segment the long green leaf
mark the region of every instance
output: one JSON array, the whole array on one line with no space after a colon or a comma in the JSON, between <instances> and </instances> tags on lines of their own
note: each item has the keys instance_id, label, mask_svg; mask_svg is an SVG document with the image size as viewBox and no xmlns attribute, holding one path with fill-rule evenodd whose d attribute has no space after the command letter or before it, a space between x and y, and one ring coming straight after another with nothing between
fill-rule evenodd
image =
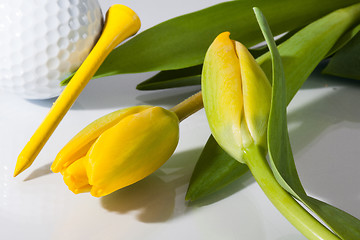
<instances>
[{"instance_id":1,"label":"long green leaf","mask_svg":"<svg viewBox=\"0 0 360 240\"><path fill-rule=\"evenodd\" d=\"M318 215L322 219L334 230L341 239L346 240L360 239L360 220L349 214L337 208L326 203L316 199L309 196L302 196L303 202Z\"/></svg>"},{"instance_id":2,"label":"long green leaf","mask_svg":"<svg viewBox=\"0 0 360 240\"><path fill-rule=\"evenodd\" d=\"M323 73L347 78L360 80L360 59L357 57L360 53L359 44L355 43L360 40L356 39L349 43L354 37L360 38L358 33L360 30L360 24L344 34L329 51L324 58L331 56L345 46L347 47L337 55L330 61L330 65L326 68ZM181 69L162 71L153 77L137 85L137 90L152 90L181 87L185 86L198 85L201 81L201 65L197 65L197 66ZM251 49L250 51L255 58L259 57L268 51L266 46L259 49ZM277 40L275 44L279 45L296 33L298 31L296 30L286 34Z\"/></svg>"},{"instance_id":3,"label":"long green leaf","mask_svg":"<svg viewBox=\"0 0 360 240\"><path fill-rule=\"evenodd\" d=\"M241 1L230 1L172 19L155 26L139 34L114 50L108 57L94 76L99 77L123 73L130 73L167 70L184 68L201 64L203 60L206 50L214 38L220 33L224 31L230 31L234 39L241 42L249 47L261 41L262 38L256 22L252 15L252 9L253 5L259 6L268 17L268 20L275 34L286 32L301 27L334 10L358 2L358 0L304 0L300 1L286 0L243 0Z\"/></svg>"},{"instance_id":4,"label":"long green leaf","mask_svg":"<svg viewBox=\"0 0 360 240\"><path fill-rule=\"evenodd\" d=\"M355 37L346 45L332 57L329 63L322 73L324 73L336 76L355 79L360 80L360 33L357 33Z\"/></svg>"},{"instance_id":5,"label":"long green leaf","mask_svg":"<svg viewBox=\"0 0 360 240\"><path fill-rule=\"evenodd\" d=\"M268 143L270 160L274 174L281 185L298 199L300 200L320 217L337 235L343 239L360 239L360 221L352 216L332 206L320 201L306 195L297 173L292 153L287 129L286 110L287 103L292 98L291 91L298 91L293 87L290 88L290 94L286 95L287 86L285 84L285 74L281 62L284 56L279 53L266 22L260 21L260 25L264 29L264 34L269 45L273 77L274 80L272 106L269 120L268 133ZM333 34L327 34L332 44L327 44L317 55L319 62L336 42L343 32L357 20L351 16L358 16L360 9L360 3L350 8L333 13L316 23L309 26L310 29L315 26L315 28L324 28L323 22L330 22L329 27L333 26L334 21L340 19L341 25L346 27L338 32L334 29ZM202 156L209 158L217 164L216 157L212 159L212 148L206 148ZM211 177L217 174L208 175L201 171L207 165L202 161L202 165L196 164L200 168L200 175L207 176L207 179L215 179ZM297 36L293 37L293 42L299 44L299 35L304 36L305 29ZM309 58L308 67L312 67L315 58ZM298 66L304 67L304 65L294 65L288 61L287 64L293 67ZM287 47L282 47L288 54L291 49ZM299 80L303 78L305 74L300 74ZM295 53L300 50L295 48ZM297 78L293 75L292 80ZM284 55L288 57L293 55ZM305 50L309 50L309 46ZM302 71L294 71L298 73ZM197 173L199 177L199 169ZM310 30L309 33L314 33ZM326 31L321 34L326 34ZM314 43L319 43L315 40Z\"/></svg>"},{"instance_id":6,"label":"long green leaf","mask_svg":"<svg viewBox=\"0 0 360 240\"><path fill-rule=\"evenodd\" d=\"M263 18L259 18L259 23L264 33L264 35L269 47L272 60L272 73L273 85L272 102L268 127L268 148L270 160L273 172L279 183L294 196L301 201L320 217L341 239L360 239L360 221L347 213L340 210L328 204L307 196L298 176L290 144L287 126L287 115L286 111L287 103L286 95L285 76L281 61L281 57L270 32L269 28ZM358 14L360 10L360 3L346 10L353 14Z\"/></svg>"},{"instance_id":7,"label":"long green leaf","mask_svg":"<svg viewBox=\"0 0 360 240\"><path fill-rule=\"evenodd\" d=\"M163 71L159 73L145 81L137 85L137 90L152 90L159 89L174 88L178 87L196 85L200 85L201 81L201 73L202 65L197 65L192 67L175 70L171 70Z\"/></svg>"},{"instance_id":8,"label":"long green leaf","mask_svg":"<svg viewBox=\"0 0 360 240\"><path fill-rule=\"evenodd\" d=\"M327 55L329 57L337 52L345 46L356 36L357 36L360 31L360 25L357 25L357 26L353 28L344 34L337 42L329 52ZM356 52L355 50L354 52ZM344 77L346 77L345 75Z\"/></svg>"},{"instance_id":9,"label":"long green leaf","mask_svg":"<svg viewBox=\"0 0 360 240\"><path fill-rule=\"evenodd\" d=\"M283 67L282 58L277 48L270 29L260 11L255 11L260 27L262 30L266 41L269 47L269 53L271 60L272 69L271 70L272 75L270 79L272 79L272 94L271 107L269 116L267 137L268 141L268 149L271 166L275 176L280 185L292 194L297 196L297 193L305 194L305 193L297 173L293 157L287 128L287 116L286 109L287 105L286 96L285 73ZM283 172L287 176L282 176Z\"/></svg>"},{"instance_id":10,"label":"long green leaf","mask_svg":"<svg viewBox=\"0 0 360 240\"><path fill-rule=\"evenodd\" d=\"M198 85L201 83L201 78L202 64L186 68L181 69L161 71L161 72L143 82L137 85L137 90L152 90L181 87L185 86ZM254 58L258 57L262 55L268 51L267 46L261 46L251 49L250 51ZM289 38L294 34L295 34L296 30L287 33L280 37L276 42L279 44L283 42Z\"/></svg>"},{"instance_id":11,"label":"long green leaf","mask_svg":"<svg viewBox=\"0 0 360 240\"><path fill-rule=\"evenodd\" d=\"M344 9L336 11L308 25L297 33L287 41L278 46L284 66L285 76L287 83L287 103L289 103L306 79L337 42L339 38L360 21L360 15L357 7L351 7L348 11L344 11ZM269 78L271 78L271 61L270 54L267 53L257 59L257 60Z\"/></svg>"},{"instance_id":12,"label":"long green leaf","mask_svg":"<svg viewBox=\"0 0 360 240\"><path fill-rule=\"evenodd\" d=\"M195 168L194 173L191 178L188 190L187 189L186 200L193 201L208 195L222 188L235 180L241 176L248 171L248 167L244 164L242 164L235 160L230 156L220 147L212 136L211 136L206 144L202 154ZM207 155L211 153L211 156Z\"/></svg>"},{"instance_id":13,"label":"long green leaf","mask_svg":"<svg viewBox=\"0 0 360 240\"><path fill-rule=\"evenodd\" d=\"M300 87L305 81L313 70L330 50L344 32L357 21L342 10L340 13L333 13L326 16L307 26L298 32L292 37L286 41L278 48L283 61L286 81L287 101L288 104ZM271 58L270 54L266 54L257 59L257 60L271 80L272 71ZM210 160L207 161L216 161L213 156L210 147L203 152ZM200 172L207 169L197 168L193 173L199 176L207 174ZM204 161L208 159L200 157L197 164L205 165L199 162ZM230 168L228 168L229 174L235 177ZM192 192L193 199L196 199L196 193ZM201 188L197 188L200 195L201 193ZM190 183L190 188L193 186Z\"/></svg>"}]
</instances>

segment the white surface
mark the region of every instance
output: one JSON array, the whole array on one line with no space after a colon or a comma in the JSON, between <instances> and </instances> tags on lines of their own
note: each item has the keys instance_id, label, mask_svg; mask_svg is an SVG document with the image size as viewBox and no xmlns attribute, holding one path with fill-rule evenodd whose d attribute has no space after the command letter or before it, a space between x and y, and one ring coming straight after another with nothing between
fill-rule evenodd
<instances>
[{"instance_id":1,"label":"white surface","mask_svg":"<svg viewBox=\"0 0 360 240\"><path fill-rule=\"evenodd\" d=\"M172 90L142 92L135 90L135 85L154 73L139 74L115 76L91 81L62 122L34 163L29 169L16 178L12 177L17 156L49 110L54 100L29 101L0 91L0 162L0 225L1 239L65 239L69 240L82 239L127 239L172 240L195 239L203 240L234 239L269 240L305 239L271 204L249 174L221 191L196 205L189 205L184 199L189 179L195 163L209 135L209 131L203 110L181 123L180 143L173 157L153 175L138 183L105 197L98 199L86 194L75 195L67 189L60 174L54 174L49 171L49 166L59 150L76 132L95 119L116 109L139 104L150 104L170 107L196 91L198 87L190 87ZM357 104L360 94L360 83L321 75L317 72L306 82L289 107L289 126L293 149L300 176L309 193L353 214L360 219L360 191L358 186L360 165L359 157L360 123L360 112ZM133 8L141 17L144 29L166 19L210 5L219 1L172 1L156 0L150 1L129 0L120 2ZM106 1L101 1L103 9L119 1Z\"/></svg>"},{"instance_id":2,"label":"white surface","mask_svg":"<svg viewBox=\"0 0 360 240\"><path fill-rule=\"evenodd\" d=\"M58 84L80 66L96 42L102 29L102 13L97 0L89 0L83 1L75 0L71 1L65 0L52 1L42 0L3 0L0 6L0 88L7 91L29 99L46 99L58 96L63 88Z\"/></svg>"}]
</instances>

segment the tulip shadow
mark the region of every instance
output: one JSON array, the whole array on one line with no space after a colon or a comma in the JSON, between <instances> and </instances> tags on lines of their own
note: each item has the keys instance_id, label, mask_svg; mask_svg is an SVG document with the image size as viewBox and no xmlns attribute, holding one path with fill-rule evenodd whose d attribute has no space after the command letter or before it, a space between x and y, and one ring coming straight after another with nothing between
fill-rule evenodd
<instances>
[{"instance_id":1,"label":"tulip shadow","mask_svg":"<svg viewBox=\"0 0 360 240\"><path fill-rule=\"evenodd\" d=\"M120 214L126 214L132 212L137 212L137 219L142 222L148 223L163 222L175 217L178 213L174 212L177 196L182 196L182 199L184 199L183 195L185 194L186 188L192 172L193 167L202 149L194 149L192 150L176 153L161 168L151 175L144 179L134 184L101 198L101 204L107 211L116 212Z\"/></svg>"},{"instance_id":2,"label":"tulip shadow","mask_svg":"<svg viewBox=\"0 0 360 240\"><path fill-rule=\"evenodd\" d=\"M137 183L106 196L100 199L102 206L109 211L124 214L134 211L138 211L137 218L139 221L148 223L157 222L162 222L168 220L172 215L175 204L175 192L173 188L159 177L154 174Z\"/></svg>"},{"instance_id":3,"label":"tulip shadow","mask_svg":"<svg viewBox=\"0 0 360 240\"><path fill-rule=\"evenodd\" d=\"M175 153L168 162L153 174L139 182L101 198L101 204L107 211L116 212L120 214L127 214L133 212L137 213L136 217L139 221L147 223L163 222L193 210L186 207L197 207L211 204L227 197L235 193L254 182L251 173L246 173L238 180L221 189L205 198L189 203L185 201L185 197L188 185L196 162L201 153L202 148L198 148L187 151ZM177 209L183 207L185 211L174 211L176 203Z\"/></svg>"}]
</instances>

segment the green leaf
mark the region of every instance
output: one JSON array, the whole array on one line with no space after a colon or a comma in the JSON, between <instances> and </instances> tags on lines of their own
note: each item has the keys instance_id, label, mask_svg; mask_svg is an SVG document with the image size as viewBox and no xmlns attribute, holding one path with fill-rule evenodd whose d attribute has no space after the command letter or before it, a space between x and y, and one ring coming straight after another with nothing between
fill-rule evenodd
<instances>
[{"instance_id":1,"label":"green leaf","mask_svg":"<svg viewBox=\"0 0 360 240\"><path fill-rule=\"evenodd\" d=\"M180 87L200 84L201 70L201 65L183 69L163 71L151 78L141 83L137 87L138 90L151 90ZM355 38L341 53L337 54L329 66L325 69L323 73L347 78L360 79L360 59L357 57L360 53L360 46L355 42L360 40ZM360 24L358 26L345 33L324 57L326 58L332 55L341 49L356 36L360 38L357 33L360 31ZM251 49L250 51L255 58L259 57L268 51L267 46L261 48ZM297 29L286 34L274 42L278 45L280 44L295 34Z\"/></svg>"},{"instance_id":2,"label":"green leaf","mask_svg":"<svg viewBox=\"0 0 360 240\"><path fill-rule=\"evenodd\" d=\"M259 24L264 32L264 35L269 47L272 58L273 90L272 101L272 105L269 118L268 131L268 148L270 160L273 172L277 180L285 189L311 209L315 213L342 239L360 239L360 221L351 215L332 206L308 196L305 192L298 176L291 148L287 126L287 116L286 109L287 105L285 79L285 75L282 67L281 58L266 22L262 22L263 18L259 18ZM344 10L350 15L355 14L359 14L360 8L360 3ZM331 17L336 18L340 16L334 12Z\"/></svg>"},{"instance_id":3,"label":"green leaf","mask_svg":"<svg viewBox=\"0 0 360 240\"><path fill-rule=\"evenodd\" d=\"M197 85L201 82L200 78L202 65L197 65L191 67L180 69L170 70L166 71L162 71L153 77L139 84L137 87L138 90L151 90L171 88L181 87L186 86ZM343 35L332 48L325 57L331 56L339 50L349 42L360 30L360 24L358 26L352 29ZM255 58L260 56L268 51L267 46L263 46L265 47L252 49L250 50L252 54ZM289 38L297 32L297 29L286 34L280 38L276 42L278 46L280 44ZM358 79L360 74L358 73L353 77L346 76L342 73L330 72L323 72L326 74L335 75L343 77ZM61 86L66 86L74 74L72 74L61 82ZM349 51L351 58L356 58L356 51ZM357 68L352 68L351 71L357 70Z\"/></svg>"},{"instance_id":4,"label":"green leaf","mask_svg":"<svg viewBox=\"0 0 360 240\"><path fill-rule=\"evenodd\" d=\"M248 167L244 164L240 163L227 154L217 143L211 135L204 148L203 152L200 157L195 167L194 171L190 180L189 187L186 194L186 200L194 201L215 192L220 189L237 179L241 176L248 171Z\"/></svg>"},{"instance_id":5,"label":"green leaf","mask_svg":"<svg viewBox=\"0 0 360 240\"><path fill-rule=\"evenodd\" d=\"M326 203L316 199L309 196L303 196L305 202L307 206L315 212L336 232L341 239L347 240L360 239L360 220L349 214L337 208Z\"/></svg>"},{"instance_id":6,"label":"green leaf","mask_svg":"<svg viewBox=\"0 0 360 240\"><path fill-rule=\"evenodd\" d=\"M348 43L359 33L360 29L360 25L357 25L357 26L353 28L347 32L340 38L329 52L327 55L327 57L329 57L334 54L341 49Z\"/></svg>"},{"instance_id":7,"label":"green leaf","mask_svg":"<svg viewBox=\"0 0 360 240\"><path fill-rule=\"evenodd\" d=\"M360 221L352 216L328 204L307 196L302 186L296 170L289 139L287 127L286 110L288 99L286 95L285 71L282 67L282 59L273 39L269 28L264 18L259 17L260 21L259 24L263 29L265 37L269 45L272 61L273 83L273 97L268 129L268 143L270 160L274 174L281 185L313 211L326 223L343 239L359 239L360 235ZM212 155L212 149L216 149L216 144L209 147L205 148L202 155L201 167L198 167L195 171L198 176L206 176L197 178L197 182L190 183L190 188L199 187L206 187L206 180L216 180L211 183L213 188L217 187L216 182L222 179L216 179L217 175L206 172L206 163L203 159L208 161L212 159L212 164L218 164L218 159ZM340 12L346 15L358 15L360 4ZM336 13L329 17L320 21L328 21L341 18L341 16ZM222 172L220 176L225 176L227 171L231 171L231 169L223 169L219 163L216 171L225 170L225 174ZM352 22L351 17L346 17L341 20L342 24ZM316 228L313 236L316 236ZM328 53L325 48L324 54ZM335 39L337 33L333 36ZM231 162L228 158L228 164Z\"/></svg>"},{"instance_id":8,"label":"green leaf","mask_svg":"<svg viewBox=\"0 0 360 240\"><path fill-rule=\"evenodd\" d=\"M269 48L269 54L271 59L272 71L272 95L271 107L269 116L267 137L268 141L268 151L273 172L279 184L289 192L294 195L298 192L306 194L300 182L295 166L287 129L287 119L286 106L287 108L286 94L285 75L282 62L282 58L277 48L269 27L262 13L257 9L255 9L260 28L263 32L264 36ZM286 174L285 181L281 173Z\"/></svg>"},{"instance_id":9,"label":"green leaf","mask_svg":"<svg viewBox=\"0 0 360 240\"><path fill-rule=\"evenodd\" d=\"M351 18L354 14L350 15L345 12L341 11L339 13L330 14L305 27L283 43L278 47L283 63L286 81L286 88L287 94L286 103L288 104L301 86L309 76L313 70L330 50L340 37L344 33L354 24L355 19ZM257 59L258 63L260 63L266 74L271 80L272 69L271 58L270 54L267 53ZM200 157L199 161L216 161L216 157L212 155L212 148L208 148L202 152L209 158ZM207 175L204 173L199 173L196 171L204 171L206 170L196 169L193 174L202 175ZM195 198L195 193L192 193L193 197ZM227 170L231 173L231 168Z\"/></svg>"},{"instance_id":10,"label":"green leaf","mask_svg":"<svg viewBox=\"0 0 360 240\"><path fill-rule=\"evenodd\" d=\"M65 86L69 83L71 79L74 75L76 73L74 73L72 74L60 82L60 86Z\"/></svg>"},{"instance_id":11,"label":"green leaf","mask_svg":"<svg viewBox=\"0 0 360 240\"><path fill-rule=\"evenodd\" d=\"M110 54L95 75L95 78L123 73L132 73L152 71L170 70L184 68L201 64L205 55L206 50L214 38L220 33L224 31L231 31L233 39L238 40L249 47L260 42L262 38L261 34L253 17L252 8L255 3L268 16L268 20L275 34L280 34L301 27L326 14L334 10L357 2L359 0L304 0L300 1L286 0L244 0L242 1L231 1L223 3L192 13L177 17L159 24L139 34L114 50Z\"/></svg>"},{"instance_id":12,"label":"green leaf","mask_svg":"<svg viewBox=\"0 0 360 240\"><path fill-rule=\"evenodd\" d=\"M353 26L359 22L359 15L357 15L358 9L355 7L351 7L348 11L338 10L312 23L305 27L288 40L278 46L284 67L287 89L287 102L288 104L307 78L319 63L328 53L339 39L344 34ZM256 59L267 75L270 80L271 77L271 66L272 68L270 54L268 53Z\"/></svg>"},{"instance_id":13,"label":"green leaf","mask_svg":"<svg viewBox=\"0 0 360 240\"><path fill-rule=\"evenodd\" d=\"M177 70L173 70L163 71L159 73L145 81L137 85L137 90L152 90L170 88L183 87L181 86L199 85L201 82L201 73L202 65L199 65L191 67Z\"/></svg>"},{"instance_id":14,"label":"green leaf","mask_svg":"<svg viewBox=\"0 0 360 240\"><path fill-rule=\"evenodd\" d=\"M360 81L360 33L357 33L353 39L340 50L331 58L329 63L323 71L323 73L341 77L355 79Z\"/></svg>"},{"instance_id":15,"label":"green leaf","mask_svg":"<svg viewBox=\"0 0 360 240\"><path fill-rule=\"evenodd\" d=\"M154 76L141 83L137 85L137 90L153 90L171 88L181 87L185 86L198 85L201 83L201 77L202 65L198 65L187 68L172 70L162 71ZM260 56L268 51L267 45L254 48L250 50L251 53L255 58ZM292 36L296 31L292 31L287 33L279 38L276 42L280 44Z\"/></svg>"}]
</instances>

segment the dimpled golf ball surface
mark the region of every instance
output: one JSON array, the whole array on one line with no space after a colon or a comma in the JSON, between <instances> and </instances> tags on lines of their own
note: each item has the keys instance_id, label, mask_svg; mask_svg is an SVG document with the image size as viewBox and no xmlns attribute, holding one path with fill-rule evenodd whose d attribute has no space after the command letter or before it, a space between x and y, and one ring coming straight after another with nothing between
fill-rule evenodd
<instances>
[{"instance_id":1,"label":"dimpled golf ball surface","mask_svg":"<svg viewBox=\"0 0 360 240\"><path fill-rule=\"evenodd\" d=\"M97 0L0 0L0 89L13 93L28 99L45 99L58 96L64 88L59 85L61 81L71 75L83 62L98 39L102 29L103 21L101 9Z\"/></svg>"}]
</instances>

